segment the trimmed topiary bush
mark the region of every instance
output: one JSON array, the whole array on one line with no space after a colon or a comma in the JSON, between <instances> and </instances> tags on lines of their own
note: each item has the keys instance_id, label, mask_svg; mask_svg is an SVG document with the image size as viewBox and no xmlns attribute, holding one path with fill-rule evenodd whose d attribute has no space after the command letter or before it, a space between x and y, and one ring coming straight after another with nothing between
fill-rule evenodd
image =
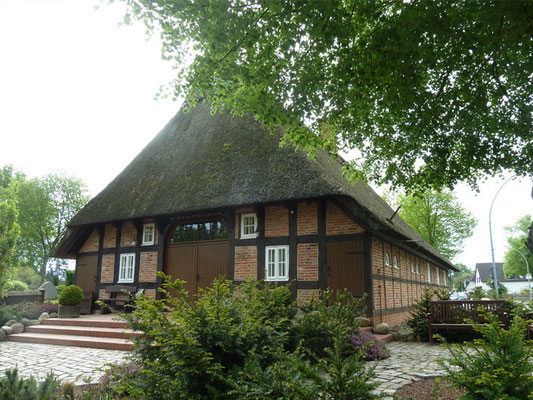
<instances>
[{"instance_id":1,"label":"trimmed topiary bush","mask_svg":"<svg viewBox=\"0 0 533 400\"><path fill-rule=\"evenodd\" d=\"M58 304L62 306L75 306L80 305L83 299L83 292L81 288L75 285L71 285L66 287L58 298Z\"/></svg>"}]
</instances>

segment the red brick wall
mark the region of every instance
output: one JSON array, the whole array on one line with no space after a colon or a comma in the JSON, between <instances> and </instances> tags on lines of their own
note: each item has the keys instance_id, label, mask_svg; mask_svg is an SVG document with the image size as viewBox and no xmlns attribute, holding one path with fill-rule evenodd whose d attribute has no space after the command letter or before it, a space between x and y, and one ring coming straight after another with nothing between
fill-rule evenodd
<instances>
[{"instance_id":1,"label":"red brick wall","mask_svg":"<svg viewBox=\"0 0 533 400\"><path fill-rule=\"evenodd\" d=\"M104 238L104 242L103 244L104 248L114 248L116 245L116 231L117 231L116 227L110 224L106 224L105 229Z\"/></svg>"},{"instance_id":2,"label":"red brick wall","mask_svg":"<svg viewBox=\"0 0 533 400\"><path fill-rule=\"evenodd\" d=\"M100 278L101 283L113 283L114 275L114 269L115 255L113 254L107 254L102 256L102 260L101 279Z\"/></svg>"},{"instance_id":3,"label":"red brick wall","mask_svg":"<svg viewBox=\"0 0 533 400\"><path fill-rule=\"evenodd\" d=\"M297 292L297 305L300 307L304 305L310 301L314 297L315 299L318 298L318 290L316 289L298 289Z\"/></svg>"},{"instance_id":4,"label":"red brick wall","mask_svg":"<svg viewBox=\"0 0 533 400\"><path fill-rule=\"evenodd\" d=\"M314 281L318 280L318 243L310 243L308 244L297 244L297 279L304 281Z\"/></svg>"},{"instance_id":5,"label":"red brick wall","mask_svg":"<svg viewBox=\"0 0 533 400\"><path fill-rule=\"evenodd\" d=\"M369 318L374 326L381 322L386 322L391 328L409 319L410 317L409 311L404 311L406 312L402 312L391 314L380 316L375 316Z\"/></svg>"},{"instance_id":6,"label":"red brick wall","mask_svg":"<svg viewBox=\"0 0 533 400\"><path fill-rule=\"evenodd\" d=\"M306 202L299 202L297 206L297 234L300 235L313 234L317 234L318 231L317 226L317 215L318 205L316 201L310 203Z\"/></svg>"},{"instance_id":7,"label":"red brick wall","mask_svg":"<svg viewBox=\"0 0 533 400\"><path fill-rule=\"evenodd\" d=\"M358 233L364 232L364 230L332 202L327 200L326 209L326 234L329 235L347 234Z\"/></svg>"},{"instance_id":8,"label":"red brick wall","mask_svg":"<svg viewBox=\"0 0 533 400\"><path fill-rule=\"evenodd\" d=\"M257 279L257 246L235 246L235 261L234 280L241 281L251 279Z\"/></svg>"},{"instance_id":9,"label":"red brick wall","mask_svg":"<svg viewBox=\"0 0 533 400\"><path fill-rule=\"evenodd\" d=\"M278 205L269 206L265 207L265 236L268 237L284 236L288 236L289 232L289 210L282 204Z\"/></svg>"},{"instance_id":10,"label":"red brick wall","mask_svg":"<svg viewBox=\"0 0 533 400\"><path fill-rule=\"evenodd\" d=\"M140 263L139 282L156 282L156 278L158 254L157 252L140 252Z\"/></svg>"},{"instance_id":11,"label":"red brick wall","mask_svg":"<svg viewBox=\"0 0 533 400\"><path fill-rule=\"evenodd\" d=\"M156 294L156 290L154 289L145 289L143 293L144 293L144 295L148 297L155 298Z\"/></svg>"},{"instance_id":12,"label":"red brick wall","mask_svg":"<svg viewBox=\"0 0 533 400\"><path fill-rule=\"evenodd\" d=\"M137 232L133 224L129 221L126 222L122 224L121 233L121 241L120 245L121 247L125 247L132 246L132 242L137 240Z\"/></svg>"},{"instance_id":13,"label":"red brick wall","mask_svg":"<svg viewBox=\"0 0 533 400\"><path fill-rule=\"evenodd\" d=\"M99 237L98 233L96 229L95 228L87 240L79 251L80 253L83 252L91 252L98 251L99 243Z\"/></svg>"},{"instance_id":14,"label":"red brick wall","mask_svg":"<svg viewBox=\"0 0 533 400\"><path fill-rule=\"evenodd\" d=\"M105 290L106 289L100 289L99 292L99 299L108 299L112 296L111 295L110 293L106 293Z\"/></svg>"}]
</instances>

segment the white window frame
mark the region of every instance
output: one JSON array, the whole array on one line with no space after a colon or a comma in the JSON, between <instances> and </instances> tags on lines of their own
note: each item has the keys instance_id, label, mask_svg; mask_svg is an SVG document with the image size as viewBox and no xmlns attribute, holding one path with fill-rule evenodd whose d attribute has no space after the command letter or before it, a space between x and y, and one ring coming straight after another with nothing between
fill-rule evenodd
<instances>
[{"instance_id":1,"label":"white window frame","mask_svg":"<svg viewBox=\"0 0 533 400\"><path fill-rule=\"evenodd\" d=\"M281 246L265 246L265 281L289 281L289 245L283 245ZM280 274L280 259L279 261L280 250L284 250L285 254L284 264L284 274ZM269 269L271 266L273 267L274 275L269 275ZM270 255L274 254L274 260L271 260ZM274 251L272 254L270 251Z\"/></svg>"},{"instance_id":2,"label":"white window frame","mask_svg":"<svg viewBox=\"0 0 533 400\"><path fill-rule=\"evenodd\" d=\"M242 213L240 219L240 238L243 239L252 238L256 238L257 236L256 232L257 228L257 223L258 223L257 219L257 215L254 213ZM245 233L244 231L244 227L245 227L243 222L246 217L254 217L253 233Z\"/></svg>"},{"instance_id":3,"label":"white window frame","mask_svg":"<svg viewBox=\"0 0 533 400\"><path fill-rule=\"evenodd\" d=\"M436 281L437 285L440 285L441 283L440 274L440 270L437 266L436 271Z\"/></svg>"},{"instance_id":4,"label":"white window frame","mask_svg":"<svg viewBox=\"0 0 533 400\"><path fill-rule=\"evenodd\" d=\"M416 274L420 275L420 267L418 263L417 263L415 268L416 270Z\"/></svg>"},{"instance_id":5,"label":"white window frame","mask_svg":"<svg viewBox=\"0 0 533 400\"><path fill-rule=\"evenodd\" d=\"M399 269L398 260L396 256L393 256L393 266L395 269Z\"/></svg>"},{"instance_id":6,"label":"white window frame","mask_svg":"<svg viewBox=\"0 0 533 400\"><path fill-rule=\"evenodd\" d=\"M414 263L411 262L411 273L416 273Z\"/></svg>"},{"instance_id":7,"label":"white window frame","mask_svg":"<svg viewBox=\"0 0 533 400\"><path fill-rule=\"evenodd\" d=\"M445 286L449 285L447 283L447 270L443 270L443 274L444 286Z\"/></svg>"},{"instance_id":8,"label":"white window frame","mask_svg":"<svg viewBox=\"0 0 533 400\"><path fill-rule=\"evenodd\" d=\"M391 266L390 264L390 260L389 256L387 252L385 252L385 254L384 263L385 267L389 267Z\"/></svg>"},{"instance_id":9,"label":"white window frame","mask_svg":"<svg viewBox=\"0 0 533 400\"><path fill-rule=\"evenodd\" d=\"M130 283L134 282L135 268L135 253L124 253L120 254L119 275L117 283Z\"/></svg>"},{"instance_id":10,"label":"white window frame","mask_svg":"<svg viewBox=\"0 0 533 400\"><path fill-rule=\"evenodd\" d=\"M148 223L143 225L142 245L144 246L149 245L154 245L155 243L155 223ZM151 239L152 240L147 240L146 238L147 234L147 228L152 228Z\"/></svg>"},{"instance_id":11,"label":"white window frame","mask_svg":"<svg viewBox=\"0 0 533 400\"><path fill-rule=\"evenodd\" d=\"M428 283L431 283L431 267L429 263L427 263L428 273Z\"/></svg>"}]
</instances>

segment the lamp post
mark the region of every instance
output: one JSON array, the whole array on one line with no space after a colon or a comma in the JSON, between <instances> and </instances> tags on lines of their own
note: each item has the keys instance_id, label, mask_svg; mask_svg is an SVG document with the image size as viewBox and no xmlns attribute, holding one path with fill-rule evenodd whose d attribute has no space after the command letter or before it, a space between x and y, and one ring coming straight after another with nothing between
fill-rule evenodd
<instances>
[{"instance_id":1,"label":"lamp post","mask_svg":"<svg viewBox=\"0 0 533 400\"><path fill-rule=\"evenodd\" d=\"M509 182L510 180L514 178L514 176L512 176L512 177L505 181L498 190L495 195L492 201L489 213L489 229L491 246L492 262L492 267L494 284L494 288L497 296L499 295L498 284L498 280L495 262L494 249L492 232L491 219L492 211L495 200L497 196L505 184Z\"/></svg>"},{"instance_id":2,"label":"lamp post","mask_svg":"<svg viewBox=\"0 0 533 400\"><path fill-rule=\"evenodd\" d=\"M514 250L518 252L524 260L526 264L527 275L528 279L529 291L529 299L531 302L532 298L531 281L531 279L529 271L529 267L527 259L523 253L519 250L515 248L511 248L508 250Z\"/></svg>"}]
</instances>

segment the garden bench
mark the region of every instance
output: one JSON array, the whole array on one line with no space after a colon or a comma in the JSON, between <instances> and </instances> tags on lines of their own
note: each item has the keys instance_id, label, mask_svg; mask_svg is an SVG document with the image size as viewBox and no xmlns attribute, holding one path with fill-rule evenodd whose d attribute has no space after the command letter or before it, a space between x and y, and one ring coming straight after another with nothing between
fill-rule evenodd
<instances>
[{"instance_id":1,"label":"garden bench","mask_svg":"<svg viewBox=\"0 0 533 400\"><path fill-rule=\"evenodd\" d=\"M104 292L110 294L110 298L99 299L100 302L104 303L109 306L115 306L116 308L117 303L124 303L124 309L126 309L126 306L131 304L135 301L137 292L137 286L119 285L114 285L112 286L107 286ZM128 298L120 297L117 298L117 295L126 292L129 296Z\"/></svg>"},{"instance_id":2,"label":"garden bench","mask_svg":"<svg viewBox=\"0 0 533 400\"><path fill-rule=\"evenodd\" d=\"M481 300L459 301L446 301L432 301L430 304L430 311L427 315L428 319L428 331L430 343L433 343L433 333L434 329L473 329L473 324L467 323L463 320L467 319L471 320L475 323L482 323L486 322L485 318L480 314L482 310L490 312L498 317L502 325L506 330L508 327L508 316L506 312L505 304L505 300Z\"/></svg>"},{"instance_id":3,"label":"garden bench","mask_svg":"<svg viewBox=\"0 0 533 400\"><path fill-rule=\"evenodd\" d=\"M527 332L528 340L533 340L533 323L529 323L527 326ZM526 320L533 320L533 313L527 313L526 316Z\"/></svg>"}]
</instances>

